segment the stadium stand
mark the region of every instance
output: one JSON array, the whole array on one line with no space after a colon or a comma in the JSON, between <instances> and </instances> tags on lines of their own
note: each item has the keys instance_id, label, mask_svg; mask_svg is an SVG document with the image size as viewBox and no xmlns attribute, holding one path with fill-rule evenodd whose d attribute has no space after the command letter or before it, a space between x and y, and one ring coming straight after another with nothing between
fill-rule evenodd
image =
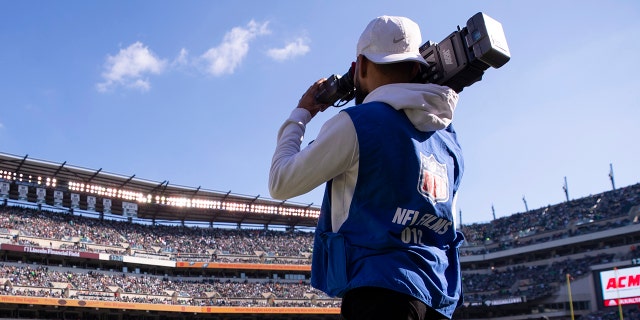
<instances>
[{"instance_id":1,"label":"stadium stand","mask_svg":"<svg viewBox=\"0 0 640 320\"><path fill-rule=\"evenodd\" d=\"M70 198L76 191L83 200L91 193L59 186L69 182L70 176L95 185L102 172L69 168L64 165L36 162L0 154L0 182L8 185L0 206L0 317L24 318L167 319L199 318L206 319L337 319L340 302L310 287L309 281L314 219L305 212L318 209L292 204L289 210L304 208L302 218L286 219L282 203L261 201L260 208L276 205L276 211L251 215L258 198L208 193L181 188L177 194L186 198L198 195L223 207L223 201L248 202L241 210L206 208L224 223L202 220L208 216L196 208L194 214L163 205L140 204L137 216L125 216L125 211L106 214L100 209L88 210L87 199L74 208ZM465 303L455 312L456 319L597 319L639 319L638 299L608 299L599 279L608 271L629 268L640 262L640 223L640 183L629 186L481 223L460 226L467 240L461 249ZM37 199L38 183L19 181L21 171L24 177L56 178L57 185L41 186L49 191L42 202ZM123 189L135 179L112 176L99 182ZM151 194L172 188L167 184L148 183L143 192ZM64 198L56 205L53 190L62 190ZM636 283L626 282L627 287L640 286L640 275ZM27 185L26 194L20 195L20 185Z\"/></svg>"}]
</instances>

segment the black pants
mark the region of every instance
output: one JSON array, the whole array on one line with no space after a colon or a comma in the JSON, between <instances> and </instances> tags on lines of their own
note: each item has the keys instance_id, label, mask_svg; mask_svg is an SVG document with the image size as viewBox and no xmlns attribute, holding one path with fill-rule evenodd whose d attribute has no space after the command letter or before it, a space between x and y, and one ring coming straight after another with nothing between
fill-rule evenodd
<instances>
[{"instance_id":1,"label":"black pants","mask_svg":"<svg viewBox=\"0 0 640 320\"><path fill-rule=\"evenodd\" d=\"M447 319L447 318L422 302L410 296L386 289L374 287L362 287L349 290L342 299L341 315L344 320L425 320Z\"/></svg>"}]
</instances>

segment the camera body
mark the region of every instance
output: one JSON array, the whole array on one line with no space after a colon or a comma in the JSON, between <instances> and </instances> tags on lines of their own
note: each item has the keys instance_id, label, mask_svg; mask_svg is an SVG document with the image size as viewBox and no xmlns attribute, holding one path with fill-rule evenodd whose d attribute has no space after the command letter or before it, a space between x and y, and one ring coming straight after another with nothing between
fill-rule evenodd
<instances>
[{"instance_id":1,"label":"camera body","mask_svg":"<svg viewBox=\"0 0 640 320\"><path fill-rule=\"evenodd\" d=\"M481 80L484 73L489 67L499 68L510 60L510 54L502 26L499 22L483 13L479 12L470 18L464 28L459 28L439 43L428 41L420 47L420 53L427 62L429 66L423 69L416 81L424 83L432 83L447 86L459 93L465 88ZM352 65L348 72L341 76L335 74L330 76L316 96L318 102L340 107L344 105L354 98L355 90L353 79L354 66Z\"/></svg>"},{"instance_id":2,"label":"camera body","mask_svg":"<svg viewBox=\"0 0 640 320\"><path fill-rule=\"evenodd\" d=\"M510 54L502 26L499 22L480 12L471 17L467 22L467 26L454 32L437 44L428 41L420 47L420 52L429 65L421 80L426 83L434 83L447 86L459 92L476 82L481 80L484 73L489 67L499 68L510 60Z\"/></svg>"}]
</instances>

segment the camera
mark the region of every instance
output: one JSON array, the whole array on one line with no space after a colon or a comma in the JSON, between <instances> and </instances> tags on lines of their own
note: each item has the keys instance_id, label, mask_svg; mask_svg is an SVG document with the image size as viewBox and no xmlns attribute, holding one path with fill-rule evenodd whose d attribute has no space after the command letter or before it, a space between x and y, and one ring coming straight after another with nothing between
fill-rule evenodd
<instances>
[{"instance_id":1,"label":"camera","mask_svg":"<svg viewBox=\"0 0 640 320\"><path fill-rule=\"evenodd\" d=\"M421 67L421 71L415 81L423 83L432 83L447 86L459 93L465 88L481 80L484 73L489 67L499 68L510 60L510 53L501 23L483 13L479 12L471 17L464 28L459 28L439 43L428 41L420 47L420 53L427 63L428 67ZM336 74L331 75L323 84L315 98L317 102L342 107L355 97L355 89L353 80L355 63L353 63L348 72L341 76Z\"/></svg>"}]
</instances>

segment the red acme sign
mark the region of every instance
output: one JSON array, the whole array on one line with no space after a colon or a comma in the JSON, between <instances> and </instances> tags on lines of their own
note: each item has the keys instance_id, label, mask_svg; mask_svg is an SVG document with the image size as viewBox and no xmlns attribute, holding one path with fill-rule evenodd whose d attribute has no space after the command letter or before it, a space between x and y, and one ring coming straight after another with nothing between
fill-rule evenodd
<instances>
[{"instance_id":1,"label":"red acme sign","mask_svg":"<svg viewBox=\"0 0 640 320\"><path fill-rule=\"evenodd\" d=\"M636 287L640 286L640 274L636 275L622 276L615 278L609 278L606 286L606 290L613 289L625 288L630 287Z\"/></svg>"}]
</instances>

